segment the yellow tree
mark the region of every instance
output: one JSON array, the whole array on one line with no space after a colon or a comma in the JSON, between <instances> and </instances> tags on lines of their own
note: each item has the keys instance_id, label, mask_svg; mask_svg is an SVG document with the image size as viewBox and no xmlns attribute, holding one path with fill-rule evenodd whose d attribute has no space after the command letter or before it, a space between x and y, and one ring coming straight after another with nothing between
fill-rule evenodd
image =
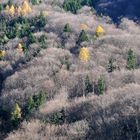
<instances>
[{"instance_id":1,"label":"yellow tree","mask_svg":"<svg viewBox=\"0 0 140 140\"><path fill-rule=\"evenodd\" d=\"M16 103L14 108L11 114L11 119L15 121L19 120L21 117L21 109L17 103Z\"/></svg>"},{"instance_id":2,"label":"yellow tree","mask_svg":"<svg viewBox=\"0 0 140 140\"><path fill-rule=\"evenodd\" d=\"M17 11L18 15L20 15L22 10L20 6L18 8L17 6Z\"/></svg>"},{"instance_id":3,"label":"yellow tree","mask_svg":"<svg viewBox=\"0 0 140 140\"><path fill-rule=\"evenodd\" d=\"M20 42L17 46L17 51L21 53L24 51L24 48L22 44Z\"/></svg>"},{"instance_id":4,"label":"yellow tree","mask_svg":"<svg viewBox=\"0 0 140 140\"><path fill-rule=\"evenodd\" d=\"M4 57L6 53L4 50L0 50L0 59Z\"/></svg>"},{"instance_id":5,"label":"yellow tree","mask_svg":"<svg viewBox=\"0 0 140 140\"><path fill-rule=\"evenodd\" d=\"M30 13L32 10L28 1L26 0L22 3L21 11L22 15L24 15Z\"/></svg>"},{"instance_id":6,"label":"yellow tree","mask_svg":"<svg viewBox=\"0 0 140 140\"><path fill-rule=\"evenodd\" d=\"M105 32L104 28L100 25L96 28L96 31L95 32L97 37L101 36L101 35L105 34Z\"/></svg>"},{"instance_id":7,"label":"yellow tree","mask_svg":"<svg viewBox=\"0 0 140 140\"><path fill-rule=\"evenodd\" d=\"M9 8L9 13L10 15L14 15L15 13L15 9L14 5L11 5L10 10Z\"/></svg>"},{"instance_id":8,"label":"yellow tree","mask_svg":"<svg viewBox=\"0 0 140 140\"><path fill-rule=\"evenodd\" d=\"M5 9L8 14L9 14L10 6L9 8L9 4L8 6L7 4Z\"/></svg>"},{"instance_id":9,"label":"yellow tree","mask_svg":"<svg viewBox=\"0 0 140 140\"><path fill-rule=\"evenodd\" d=\"M90 54L88 48L84 47L83 46L80 50L79 56L80 60L84 61L88 61L90 58Z\"/></svg>"}]
</instances>

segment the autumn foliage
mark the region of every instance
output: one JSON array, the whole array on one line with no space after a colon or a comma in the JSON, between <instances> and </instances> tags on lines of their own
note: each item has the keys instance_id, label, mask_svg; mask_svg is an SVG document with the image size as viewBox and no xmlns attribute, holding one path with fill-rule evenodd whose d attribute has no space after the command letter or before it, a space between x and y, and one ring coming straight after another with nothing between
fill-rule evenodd
<instances>
[{"instance_id":1,"label":"autumn foliage","mask_svg":"<svg viewBox=\"0 0 140 140\"><path fill-rule=\"evenodd\" d=\"M32 12L32 9L28 1L26 0L24 0L24 1L21 6L17 6L17 7L14 5L10 5L12 6L7 5L5 9L7 14L13 15L12 16L16 14L21 15L26 15Z\"/></svg>"},{"instance_id":2,"label":"autumn foliage","mask_svg":"<svg viewBox=\"0 0 140 140\"><path fill-rule=\"evenodd\" d=\"M84 47L83 46L80 50L79 56L80 60L84 61L88 61L90 58L90 54L88 48Z\"/></svg>"}]
</instances>

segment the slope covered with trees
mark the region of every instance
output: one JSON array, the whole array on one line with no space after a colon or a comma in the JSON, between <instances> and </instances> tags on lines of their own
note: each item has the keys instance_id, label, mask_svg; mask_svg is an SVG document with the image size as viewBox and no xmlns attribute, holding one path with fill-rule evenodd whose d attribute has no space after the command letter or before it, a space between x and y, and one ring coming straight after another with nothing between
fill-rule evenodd
<instances>
[{"instance_id":1,"label":"slope covered with trees","mask_svg":"<svg viewBox=\"0 0 140 140\"><path fill-rule=\"evenodd\" d=\"M117 27L108 17L98 15L93 8L99 3L99 1L81 0L39 0L25 0L21 1L13 0L8 1L2 0L0 7L1 10L0 15L0 139L11 140L30 140L34 139L49 140L102 140L139 140L140 138L140 47L140 25L124 17Z\"/></svg>"}]
</instances>

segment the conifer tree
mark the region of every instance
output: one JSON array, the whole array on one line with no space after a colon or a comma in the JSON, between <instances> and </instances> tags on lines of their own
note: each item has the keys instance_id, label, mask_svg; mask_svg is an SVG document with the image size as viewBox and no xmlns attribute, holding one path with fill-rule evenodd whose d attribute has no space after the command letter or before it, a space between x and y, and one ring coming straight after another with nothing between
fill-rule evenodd
<instances>
[{"instance_id":1,"label":"conifer tree","mask_svg":"<svg viewBox=\"0 0 140 140\"><path fill-rule=\"evenodd\" d=\"M36 42L36 38L31 32L28 36L28 45Z\"/></svg>"},{"instance_id":2,"label":"conifer tree","mask_svg":"<svg viewBox=\"0 0 140 140\"><path fill-rule=\"evenodd\" d=\"M89 40L87 35L85 31L83 30L82 30L78 38L77 44L79 44L85 41L88 41Z\"/></svg>"},{"instance_id":3,"label":"conifer tree","mask_svg":"<svg viewBox=\"0 0 140 140\"><path fill-rule=\"evenodd\" d=\"M109 60L108 65L108 71L109 73L114 71L116 68L115 63L114 65L115 60L111 57Z\"/></svg>"},{"instance_id":4,"label":"conifer tree","mask_svg":"<svg viewBox=\"0 0 140 140\"><path fill-rule=\"evenodd\" d=\"M85 80L85 95L86 95L91 92L93 92L93 86L89 79L89 76L87 76Z\"/></svg>"},{"instance_id":5,"label":"conifer tree","mask_svg":"<svg viewBox=\"0 0 140 140\"><path fill-rule=\"evenodd\" d=\"M38 95L34 95L33 98L35 104L35 108L37 108L41 105L42 105L45 100L45 94L42 92L41 91Z\"/></svg>"},{"instance_id":6,"label":"conifer tree","mask_svg":"<svg viewBox=\"0 0 140 140\"><path fill-rule=\"evenodd\" d=\"M38 40L41 48L46 48L47 47L46 42L47 44L46 40L47 42L47 36L46 35L42 35Z\"/></svg>"},{"instance_id":7,"label":"conifer tree","mask_svg":"<svg viewBox=\"0 0 140 140\"><path fill-rule=\"evenodd\" d=\"M106 87L105 82L105 78L102 76L100 76L100 78L98 80L97 86L98 94L103 94L103 92L104 92Z\"/></svg>"},{"instance_id":8,"label":"conifer tree","mask_svg":"<svg viewBox=\"0 0 140 140\"><path fill-rule=\"evenodd\" d=\"M77 13L77 9L78 11L81 7L81 5L80 0L65 0L63 4L63 8L67 11L70 11L75 14Z\"/></svg>"},{"instance_id":9,"label":"conifer tree","mask_svg":"<svg viewBox=\"0 0 140 140\"><path fill-rule=\"evenodd\" d=\"M35 26L39 28L40 28L45 26L47 21L42 11L41 13L40 11L40 15L36 17L35 21L34 22Z\"/></svg>"},{"instance_id":10,"label":"conifer tree","mask_svg":"<svg viewBox=\"0 0 140 140\"><path fill-rule=\"evenodd\" d=\"M32 97L29 97L26 107L26 113L30 113L35 107L35 105L34 101Z\"/></svg>"},{"instance_id":11,"label":"conifer tree","mask_svg":"<svg viewBox=\"0 0 140 140\"><path fill-rule=\"evenodd\" d=\"M31 0L31 2L34 6L35 5L39 4L39 0Z\"/></svg>"},{"instance_id":12,"label":"conifer tree","mask_svg":"<svg viewBox=\"0 0 140 140\"><path fill-rule=\"evenodd\" d=\"M0 4L0 12L3 10L3 6L4 5Z\"/></svg>"},{"instance_id":13,"label":"conifer tree","mask_svg":"<svg viewBox=\"0 0 140 140\"><path fill-rule=\"evenodd\" d=\"M71 29L69 23L67 23L64 27L63 31L66 32L71 32Z\"/></svg>"},{"instance_id":14,"label":"conifer tree","mask_svg":"<svg viewBox=\"0 0 140 140\"><path fill-rule=\"evenodd\" d=\"M135 69L136 67L136 57L132 49L129 49L128 53L127 54L127 64L126 68L129 70Z\"/></svg>"}]
</instances>

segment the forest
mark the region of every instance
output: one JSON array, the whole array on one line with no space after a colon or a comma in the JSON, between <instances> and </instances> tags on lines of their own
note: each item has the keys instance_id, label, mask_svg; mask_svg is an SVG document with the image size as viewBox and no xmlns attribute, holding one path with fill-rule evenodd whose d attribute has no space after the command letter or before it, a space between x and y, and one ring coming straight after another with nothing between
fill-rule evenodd
<instances>
[{"instance_id":1,"label":"forest","mask_svg":"<svg viewBox=\"0 0 140 140\"><path fill-rule=\"evenodd\" d=\"M107 140L140 140L140 40L140 17L140 11L139 13L140 3L138 0L128 1L130 0L122 0L118 1L112 0L55 0L1 0L0 3L0 140ZM125 8L126 10L119 10Z\"/></svg>"}]
</instances>

